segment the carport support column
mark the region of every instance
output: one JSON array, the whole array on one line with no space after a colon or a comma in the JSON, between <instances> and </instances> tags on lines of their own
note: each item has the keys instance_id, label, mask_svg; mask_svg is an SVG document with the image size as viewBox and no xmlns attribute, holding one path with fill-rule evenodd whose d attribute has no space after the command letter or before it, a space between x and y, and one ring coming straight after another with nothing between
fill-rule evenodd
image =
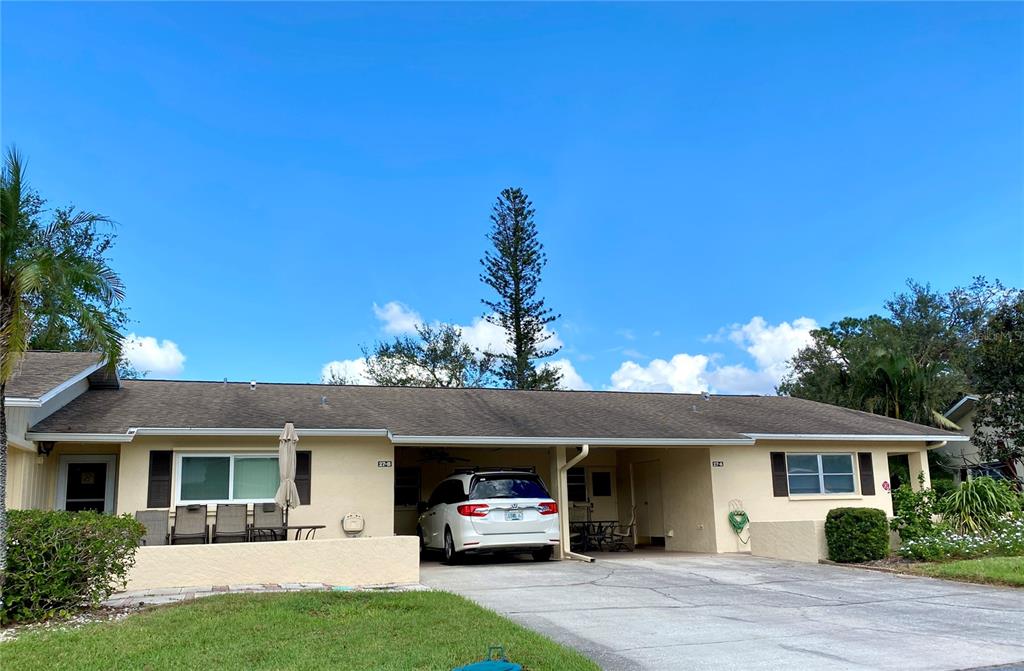
<instances>
[{"instance_id":1,"label":"carport support column","mask_svg":"<svg viewBox=\"0 0 1024 671\"><path fill-rule=\"evenodd\" d=\"M550 449L551 457L551 471L550 480L553 486L555 499L558 507L560 530L559 534L560 542L557 553L557 559L567 559L567 553L569 549L569 503L567 495L567 477L564 468L566 461L566 446L555 446Z\"/></svg>"},{"instance_id":2,"label":"carport support column","mask_svg":"<svg viewBox=\"0 0 1024 671\"><path fill-rule=\"evenodd\" d=\"M575 559L590 562L594 562L593 558L576 552L572 552L570 547L569 508L570 504L567 491L567 471L584 460L589 455L589 445L583 443L578 454L567 460L565 446L554 447L553 467L557 469L557 496L556 500L559 510L560 536L559 559Z\"/></svg>"}]
</instances>

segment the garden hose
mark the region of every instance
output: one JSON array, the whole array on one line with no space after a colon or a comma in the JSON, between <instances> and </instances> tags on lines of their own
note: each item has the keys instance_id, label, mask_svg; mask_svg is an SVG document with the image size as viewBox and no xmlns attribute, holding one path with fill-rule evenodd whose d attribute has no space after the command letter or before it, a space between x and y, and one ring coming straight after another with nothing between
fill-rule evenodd
<instances>
[{"instance_id":1,"label":"garden hose","mask_svg":"<svg viewBox=\"0 0 1024 671\"><path fill-rule=\"evenodd\" d=\"M736 510L731 510L728 514L728 519L731 526L743 544L747 544L749 541L749 537L745 540L741 536L743 529L749 524L749 518L746 512L740 508Z\"/></svg>"}]
</instances>

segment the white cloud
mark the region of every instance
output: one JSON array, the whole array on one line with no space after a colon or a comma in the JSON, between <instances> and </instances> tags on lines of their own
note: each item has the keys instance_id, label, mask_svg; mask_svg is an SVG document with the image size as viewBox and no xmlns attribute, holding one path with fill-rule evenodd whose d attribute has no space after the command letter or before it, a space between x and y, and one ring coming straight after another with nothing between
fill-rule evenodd
<instances>
[{"instance_id":1,"label":"white cloud","mask_svg":"<svg viewBox=\"0 0 1024 671\"><path fill-rule=\"evenodd\" d=\"M753 368L740 364L717 364L720 354L677 354L669 360L655 359L645 365L630 361L623 362L611 377L611 388L620 390L694 393L706 390L718 393L749 394L771 394L787 370L790 359L802 348L811 343L810 331L818 327L816 321L806 317L773 325L769 324L763 317L755 316L747 324L737 324L705 338L703 342L723 342L726 338L748 353L755 363Z\"/></svg>"},{"instance_id":2,"label":"white cloud","mask_svg":"<svg viewBox=\"0 0 1024 671\"><path fill-rule=\"evenodd\" d=\"M165 339L159 342L155 337L147 336L141 336L131 333L125 339L123 345L123 357L138 371L155 377L176 376L182 372L186 358L175 342Z\"/></svg>"},{"instance_id":3,"label":"white cloud","mask_svg":"<svg viewBox=\"0 0 1024 671\"><path fill-rule=\"evenodd\" d=\"M383 322L383 330L390 334L403 334L415 332L417 326L423 323L421 316L409 307L397 301L389 301L383 306L379 306L374 302L373 309L376 318Z\"/></svg>"},{"instance_id":4,"label":"white cloud","mask_svg":"<svg viewBox=\"0 0 1024 671\"><path fill-rule=\"evenodd\" d=\"M564 358L542 363L541 368L553 368L559 371L562 375L560 383L561 387L565 389L576 390L589 390L593 388L588 384L576 370L570 360Z\"/></svg>"},{"instance_id":5,"label":"white cloud","mask_svg":"<svg viewBox=\"0 0 1024 671\"><path fill-rule=\"evenodd\" d=\"M335 378L343 380L349 384L362 384L371 385L375 383L367 376L367 363L365 358L361 357L356 359L342 360L337 360L329 362L322 367L321 376L321 382L326 383Z\"/></svg>"},{"instance_id":6,"label":"white cloud","mask_svg":"<svg viewBox=\"0 0 1024 671\"><path fill-rule=\"evenodd\" d=\"M695 393L709 389L707 371L711 358L703 354L695 355L681 353L674 356L669 360L653 359L645 367L633 361L624 361L611 377L613 389L624 391L641 391Z\"/></svg>"},{"instance_id":7,"label":"white cloud","mask_svg":"<svg viewBox=\"0 0 1024 671\"><path fill-rule=\"evenodd\" d=\"M819 327L815 320L805 317L798 318L791 323L784 321L775 326L769 325L763 317L755 316L746 324L733 326L729 334L729 339L747 351L754 359L760 370L767 372L779 379L785 374L789 361L799 350L812 342L810 331Z\"/></svg>"}]
</instances>

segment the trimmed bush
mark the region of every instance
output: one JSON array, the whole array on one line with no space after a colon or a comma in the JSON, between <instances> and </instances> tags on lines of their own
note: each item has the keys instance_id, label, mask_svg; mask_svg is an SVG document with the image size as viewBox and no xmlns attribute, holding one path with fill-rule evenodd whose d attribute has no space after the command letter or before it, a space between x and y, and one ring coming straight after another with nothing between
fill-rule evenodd
<instances>
[{"instance_id":1,"label":"trimmed bush","mask_svg":"<svg viewBox=\"0 0 1024 671\"><path fill-rule=\"evenodd\" d=\"M8 512L7 566L3 586L3 598L0 604L0 622L33 621L68 615L82 608L96 605L126 583L128 572L134 564L135 551L144 533L144 527L128 515L118 517L90 512L73 513L61 511L13 510Z\"/></svg>"},{"instance_id":2,"label":"trimmed bush","mask_svg":"<svg viewBox=\"0 0 1024 671\"><path fill-rule=\"evenodd\" d=\"M828 512L825 524L825 532L830 560L838 562L853 563L881 559L889 555L889 525L884 511L873 508L850 508L835 508Z\"/></svg>"}]
</instances>

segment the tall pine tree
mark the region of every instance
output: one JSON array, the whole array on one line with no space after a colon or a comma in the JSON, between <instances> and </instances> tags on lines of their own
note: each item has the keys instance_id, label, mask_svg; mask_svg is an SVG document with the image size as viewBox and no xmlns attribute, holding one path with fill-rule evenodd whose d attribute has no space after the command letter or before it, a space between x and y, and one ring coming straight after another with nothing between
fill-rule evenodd
<instances>
[{"instance_id":1,"label":"tall pine tree","mask_svg":"<svg viewBox=\"0 0 1024 671\"><path fill-rule=\"evenodd\" d=\"M561 348L545 346L552 334L544 328L559 317L546 307L544 299L537 296L541 272L547 261L533 218L534 210L528 196L519 188L507 188L501 192L491 214L492 228L488 237L494 249L486 251L481 263L485 267L480 279L497 293L496 300L481 300L492 311L485 318L502 328L506 333L511 352L493 354L499 361L497 375L506 387L517 389L558 389L562 375L557 369L536 362L556 353Z\"/></svg>"}]
</instances>

